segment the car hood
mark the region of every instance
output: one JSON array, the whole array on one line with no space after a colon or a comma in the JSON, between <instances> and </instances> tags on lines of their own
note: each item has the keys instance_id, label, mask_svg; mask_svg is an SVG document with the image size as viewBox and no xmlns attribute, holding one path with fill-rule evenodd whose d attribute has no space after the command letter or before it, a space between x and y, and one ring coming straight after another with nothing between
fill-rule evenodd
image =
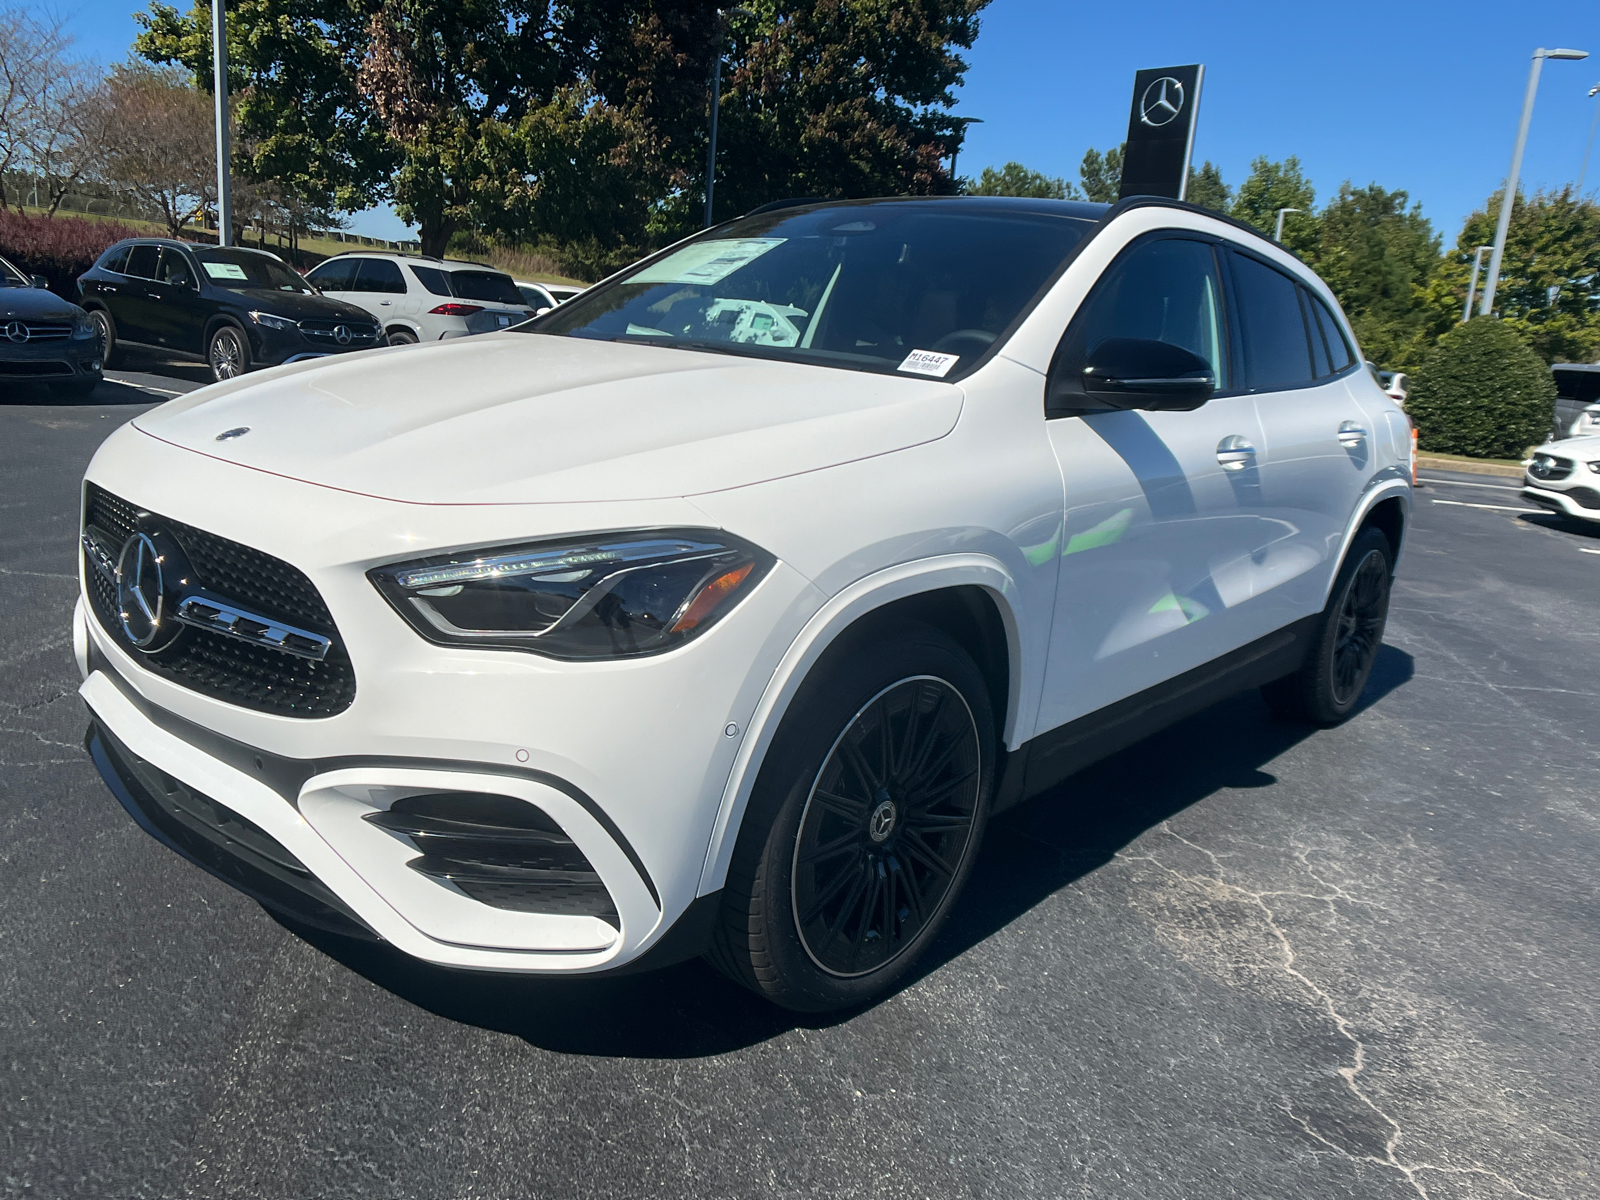
<instances>
[{"instance_id":1,"label":"car hood","mask_svg":"<svg viewBox=\"0 0 1600 1200\"><path fill-rule=\"evenodd\" d=\"M0 289L0 323L15 319L50 319L69 320L82 311L78 306L41 288L4 287Z\"/></svg>"},{"instance_id":2,"label":"car hood","mask_svg":"<svg viewBox=\"0 0 1600 1200\"><path fill-rule=\"evenodd\" d=\"M1535 453L1545 453L1554 456L1588 461L1600 459L1600 436L1590 435L1544 443L1535 449Z\"/></svg>"},{"instance_id":3,"label":"car hood","mask_svg":"<svg viewBox=\"0 0 1600 1200\"><path fill-rule=\"evenodd\" d=\"M203 389L134 419L144 433L208 456L328 487L416 503L523 503L648 499L721 490L895 451L943 436L955 427L964 393L948 383L718 354L542 335L502 333L305 363ZM220 433L241 428L250 432L219 442Z\"/></svg>"},{"instance_id":4,"label":"car hood","mask_svg":"<svg viewBox=\"0 0 1600 1200\"><path fill-rule=\"evenodd\" d=\"M371 314L353 304L318 294L297 293L271 289L227 289L228 293L239 298L246 304L261 311L299 320L309 318L356 319L369 326L376 320Z\"/></svg>"}]
</instances>

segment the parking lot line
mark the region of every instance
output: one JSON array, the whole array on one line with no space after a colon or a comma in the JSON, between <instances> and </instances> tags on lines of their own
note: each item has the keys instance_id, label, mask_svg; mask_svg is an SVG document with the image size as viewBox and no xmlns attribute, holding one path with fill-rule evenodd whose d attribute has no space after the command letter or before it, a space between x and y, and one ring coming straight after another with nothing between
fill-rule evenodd
<instances>
[{"instance_id":1,"label":"parking lot line","mask_svg":"<svg viewBox=\"0 0 1600 1200\"><path fill-rule=\"evenodd\" d=\"M1579 547L1580 552L1592 554L1600 554L1600 549L1583 547Z\"/></svg>"},{"instance_id":2,"label":"parking lot line","mask_svg":"<svg viewBox=\"0 0 1600 1200\"><path fill-rule=\"evenodd\" d=\"M1529 508L1455 501L1434 498L1431 503L1455 506L1471 507L1479 509L1485 509L1537 514L1547 510Z\"/></svg>"},{"instance_id":3,"label":"parking lot line","mask_svg":"<svg viewBox=\"0 0 1600 1200\"><path fill-rule=\"evenodd\" d=\"M1423 476L1418 476L1419 482L1424 483L1474 487L1495 490L1519 491L1519 488L1508 485L1472 482L1460 480L1449 480Z\"/></svg>"}]
</instances>

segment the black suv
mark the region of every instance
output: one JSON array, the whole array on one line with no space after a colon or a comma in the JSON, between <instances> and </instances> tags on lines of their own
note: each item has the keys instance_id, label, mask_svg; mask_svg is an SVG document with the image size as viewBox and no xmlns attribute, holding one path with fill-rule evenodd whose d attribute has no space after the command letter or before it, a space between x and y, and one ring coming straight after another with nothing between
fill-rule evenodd
<instances>
[{"instance_id":1,"label":"black suv","mask_svg":"<svg viewBox=\"0 0 1600 1200\"><path fill-rule=\"evenodd\" d=\"M380 345L380 329L368 313L350 304L323 296L275 254L249 248L196 246L167 239L129 239L111 246L91 269L78 278L81 304L96 324L106 366L115 366L120 346L142 346L206 359L215 381L231 378L253 369Z\"/></svg>"}]
</instances>

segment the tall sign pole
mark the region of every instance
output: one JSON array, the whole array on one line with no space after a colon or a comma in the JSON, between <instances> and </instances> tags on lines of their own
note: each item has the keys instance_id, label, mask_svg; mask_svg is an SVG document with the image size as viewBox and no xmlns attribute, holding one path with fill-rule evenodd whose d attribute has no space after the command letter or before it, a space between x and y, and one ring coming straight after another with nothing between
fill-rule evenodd
<instances>
[{"instance_id":1,"label":"tall sign pole","mask_svg":"<svg viewBox=\"0 0 1600 1200\"><path fill-rule=\"evenodd\" d=\"M1136 73L1119 195L1123 198L1136 195L1160 196L1180 200L1185 199L1204 70L1203 65L1193 65L1141 70Z\"/></svg>"},{"instance_id":2,"label":"tall sign pole","mask_svg":"<svg viewBox=\"0 0 1600 1200\"><path fill-rule=\"evenodd\" d=\"M231 215L230 156L228 109L226 32L224 6L224 0L212 0L213 57L217 164L217 190L218 246L231 245Z\"/></svg>"},{"instance_id":3,"label":"tall sign pole","mask_svg":"<svg viewBox=\"0 0 1600 1200\"><path fill-rule=\"evenodd\" d=\"M722 52L722 35L719 31L710 85L709 130L706 177L704 226L709 229L713 224L714 185L719 107L720 83L720 71ZM213 0L220 5L223 0Z\"/></svg>"}]
</instances>

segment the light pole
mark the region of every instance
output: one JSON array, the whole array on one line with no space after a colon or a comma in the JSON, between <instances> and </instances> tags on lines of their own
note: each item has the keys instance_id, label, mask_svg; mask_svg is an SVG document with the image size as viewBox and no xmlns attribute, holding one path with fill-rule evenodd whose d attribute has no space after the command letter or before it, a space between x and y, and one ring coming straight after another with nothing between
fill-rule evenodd
<instances>
[{"instance_id":1,"label":"light pole","mask_svg":"<svg viewBox=\"0 0 1600 1200\"><path fill-rule=\"evenodd\" d=\"M969 117L951 117L951 122L957 126L958 139L952 150L950 172L953 184L957 178L956 165L958 156L968 125L980 123L984 123L982 119Z\"/></svg>"},{"instance_id":2,"label":"light pole","mask_svg":"<svg viewBox=\"0 0 1600 1200\"><path fill-rule=\"evenodd\" d=\"M1492 250L1493 246L1478 246L1475 253L1469 290L1463 312L1462 323L1470 321L1472 303L1478 280L1482 261L1482 257L1485 251Z\"/></svg>"},{"instance_id":3,"label":"light pole","mask_svg":"<svg viewBox=\"0 0 1600 1200\"><path fill-rule=\"evenodd\" d=\"M1304 211L1297 208L1292 208L1286 207L1277 210L1274 240L1281 244L1285 215L1289 213L1294 213Z\"/></svg>"},{"instance_id":4,"label":"light pole","mask_svg":"<svg viewBox=\"0 0 1600 1200\"><path fill-rule=\"evenodd\" d=\"M707 158L704 223L708 229L713 225L713 210L715 162L718 126L720 91L720 69L724 43L727 35L728 17L733 14L753 15L751 10L742 7L726 10L719 9L716 14L717 28L710 89L708 152Z\"/></svg>"},{"instance_id":5,"label":"light pole","mask_svg":"<svg viewBox=\"0 0 1600 1200\"><path fill-rule=\"evenodd\" d=\"M1588 57L1588 51L1560 48L1548 50L1541 47L1533 52L1520 123L1498 217L1495 236L1480 311L1481 315L1490 316L1497 287L1509 223L1519 180L1520 168L1542 65L1545 59L1580 60Z\"/></svg>"},{"instance_id":6,"label":"light pole","mask_svg":"<svg viewBox=\"0 0 1600 1200\"><path fill-rule=\"evenodd\" d=\"M213 56L217 160L217 186L218 245L225 247L231 245L231 194L229 164L230 159L227 80L227 60L224 0L212 0Z\"/></svg>"},{"instance_id":7,"label":"light pole","mask_svg":"<svg viewBox=\"0 0 1600 1200\"><path fill-rule=\"evenodd\" d=\"M1584 155L1576 190L1577 194L1581 196L1583 183L1596 131L1596 124L1600 122L1600 105L1596 105L1595 117L1591 120L1591 128ZM1600 83L1589 89L1588 95L1592 100L1600 91Z\"/></svg>"}]
</instances>

